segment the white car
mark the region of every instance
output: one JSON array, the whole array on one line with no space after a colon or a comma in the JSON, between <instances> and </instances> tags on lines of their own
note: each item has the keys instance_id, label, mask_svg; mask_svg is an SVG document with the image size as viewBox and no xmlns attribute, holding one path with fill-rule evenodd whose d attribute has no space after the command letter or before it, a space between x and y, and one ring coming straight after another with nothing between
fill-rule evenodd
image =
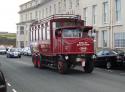
<instances>
[{"instance_id":1,"label":"white car","mask_svg":"<svg viewBox=\"0 0 125 92\"><path fill-rule=\"evenodd\" d=\"M32 54L30 48L31 47L25 47L23 50L23 54L27 56L31 56Z\"/></svg>"},{"instance_id":2,"label":"white car","mask_svg":"<svg viewBox=\"0 0 125 92\"><path fill-rule=\"evenodd\" d=\"M18 50L17 48L10 48L9 50L8 48L7 54L7 58L16 57L21 58L21 54Z\"/></svg>"},{"instance_id":3,"label":"white car","mask_svg":"<svg viewBox=\"0 0 125 92\"><path fill-rule=\"evenodd\" d=\"M6 54L6 48L4 47L0 47L0 54Z\"/></svg>"}]
</instances>

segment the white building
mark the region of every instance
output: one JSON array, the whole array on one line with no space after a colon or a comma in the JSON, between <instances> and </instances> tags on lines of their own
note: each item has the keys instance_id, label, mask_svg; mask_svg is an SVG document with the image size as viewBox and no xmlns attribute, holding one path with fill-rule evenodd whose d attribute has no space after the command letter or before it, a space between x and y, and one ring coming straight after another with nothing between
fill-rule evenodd
<instances>
[{"instance_id":1,"label":"white building","mask_svg":"<svg viewBox=\"0 0 125 92\"><path fill-rule=\"evenodd\" d=\"M20 9L19 13L20 17L20 23L17 24L17 47L29 46L30 41L29 36L29 26L33 21L42 19L54 14L78 14L82 16L80 17L86 21L86 25L91 25L95 28L93 28L96 32L96 46L100 48L106 47L109 48L125 48L125 14L124 10L125 8L123 8L125 3L125 0L32 0L28 2L21 5L20 4Z\"/></svg>"}]
</instances>

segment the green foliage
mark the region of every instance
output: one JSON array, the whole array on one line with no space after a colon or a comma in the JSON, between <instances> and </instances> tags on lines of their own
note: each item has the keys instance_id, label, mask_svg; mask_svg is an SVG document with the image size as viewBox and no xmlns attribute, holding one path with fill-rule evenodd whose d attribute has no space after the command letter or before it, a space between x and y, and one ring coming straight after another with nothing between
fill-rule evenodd
<instances>
[{"instance_id":1,"label":"green foliage","mask_svg":"<svg viewBox=\"0 0 125 92\"><path fill-rule=\"evenodd\" d=\"M9 34L0 34L0 40L1 38L12 39L16 39L16 34L12 33L7 33Z\"/></svg>"},{"instance_id":2,"label":"green foliage","mask_svg":"<svg viewBox=\"0 0 125 92\"><path fill-rule=\"evenodd\" d=\"M0 34L0 45L7 45L5 46L10 45L11 45L15 46L16 44L16 34L14 33L8 33L6 34Z\"/></svg>"}]
</instances>

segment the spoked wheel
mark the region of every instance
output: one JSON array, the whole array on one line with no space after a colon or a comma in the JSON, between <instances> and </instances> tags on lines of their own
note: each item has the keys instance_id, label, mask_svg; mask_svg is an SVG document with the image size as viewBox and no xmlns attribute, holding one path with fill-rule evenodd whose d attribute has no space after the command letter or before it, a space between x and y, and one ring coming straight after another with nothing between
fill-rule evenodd
<instances>
[{"instance_id":1,"label":"spoked wheel","mask_svg":"<svg viewBox=\"0 0 125 92\"><path fill-rule=\"evenodd\" d=\"M42 64L40 60L40 56L38 56L37 63L38 68L41 68L39 69L43 68L44 65Z\"/></svg>"},{"instance_id":2,"label":"spoked wheel","mask_svg":"<svg viewBox=\"0 0 125 92\"><path fill-rule=\"evenodd\" d=\"M85 63L85 67L83 67L85 72L88 73L92 73L93 69L94 71L94 66L93 61L86 61Z\"/></svg>"},{"instance_id":3,"label":"spoked wheel","mask_svg":"<svg viewBox=\"0 0 125 92\"><path fill-rule=\"evenodd\" d=\"M106 68L109 69L112 67L111 62L107 62L106 64Z\"/></svg>"},{"instance_id":4,"label":"spoked wheel","mask_svg":"<svg viewBox=\"0 0 125 92\"><path fill-rule=\"evenodd\" d=\"M33 56L32 61L33 61L34 67L38 68L36 67L38 67L37 63L37 59L36 56Z\"/></svg>"},{"instance_id":5,"label":"spoked wheel","mask_svg":"<svg viewBox=\"0 0 125 92\"><path fill-rule=\"evenodd\" d=\"M58 61L58 66L57 64L58 72L62 74L63 74L67 73L68 67L67 63L64 61Z\"/></svg>"}]
</instances>

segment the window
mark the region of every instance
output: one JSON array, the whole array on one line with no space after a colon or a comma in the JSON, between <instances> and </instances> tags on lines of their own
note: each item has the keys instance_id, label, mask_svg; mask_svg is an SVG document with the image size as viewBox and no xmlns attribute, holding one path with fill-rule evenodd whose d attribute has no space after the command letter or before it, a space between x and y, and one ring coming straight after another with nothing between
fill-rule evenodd
<instances>
[{"instance_id":1,"label":"window","mask_svg":"<svg viewBox=\"0 0 125 92\"><path fill-rule=\"evenodd\" d=\"M69 8L72 9L72 0L69 0Z\"/></svg>"},{"instance_id":2,"label":"window","mask_svg":"<svg viewBox=\"0 0 125 92\"><path fill-rule=\"evenodd\" d=\"M43 39L42 38L42 34L41 25L39 25L39 40Z\"/></svg>"},{"instance_id":3,"label":"window","mask_svg":"<svg viewBox=\"0 0 125 92\"><path fill-rule=\"evenodd\" d=\"M34 41L36 41L36 29L34 30L35 34L35 38Z\"/></svg>"},{"instance_id":4,"label":"window","mask_svg":"<svg viewBox=\"0 0 125 92\"><path fill-rule=\"evenodd\" d=\"M35 41L35 30L33 30L33 41Z\"/></svg>"},{"instance_id":5,"label":"window","mask_svg":"<svg viewBox=\"0 0 125 92\"><path fill-rule=\"evenodd\" d=\"M56 4L54 4L54 14L56 14Z\"/></svg>"},{"instance_id":6,"label":"window","mask_svg":"<svg viewBox=\"0 0 125 92\"><path fill-rule=\"evenodd\" d=\"M50 40L50 30L47 30L47 40Z\"/></svg>"},{"instance_id":7,"label":"window","mask_svg":"<svg viewBox=\"0 0 125 92\"><path fill-rule=\"evenodd\" d=\"M46 8L46 16L45 17L49 16L48 15L48 8Z\"/></svg>"},{"instance_id":8,"label":"window","mask_svg":"<svg viewBox=\"0 0 125 92\"><path fill-rule=\"evenodd\" d=\"M41 38L43 41L43 24L41 24Z\"/></svg>"},{"instance_id":9,"label":"window","mask_svg":"<svg viewBox=\"0 0 125 92\"><path fill-rule=\"evenodd\" d=\"M39 9L39 19L41 19L41 11Z\"/></svg>"},{"instance_id":10,"label":"window","mask_svg":"<svg viewBox=\"0 0 125 92\"><path fill-rule=\"evenodd\" d=\"M38 38L38 33L39 29L38 31L38 26L37 24L36 28L35 32L36 31L35 35L36 33L36 37L35 37L37 42Z\"/></svg>"},{"instance_id":11,"label":"window","mask_svg":"<svg viewBox=\"0 0 125 92\"><path fill-rule=\"evenodd\" d=\"M78 38L82 37L82 31L78 29L64 29L63 32L63 37L66 38Z\"/></svg>"},{"instance_id":12,"label":"window","mask_svg":"<svg viewBox=\"0 0 125 92\"><path fill-rule=\"evenodd\" d=\"M23 15L21 15L21 21L23 21Z\"/></svg>"},{"instance_id":13,"label":"window","mask_svg":"<svg viewBox=\"0 0 125 92\"><path fill-rule=\"evenodd\" d=\"M44 8L42 11L42 18L44 18L44 13L45 15L44 10Z\"/></svg>"},{"instance_id":14,"label":"window","mask_svg":"<svg viewBox=\"0 0 125 92\"><path fill-rule=\"evenodd\" d=\"M43 40L46 40L46 34L45 30L46 32L45 24L42 25L43 27L42 31L43 30L42 32Z\"/></svg>"},{"instance_id":15,"label":"window","mask_svg":"<svg viewBox=\"0 0 125 92\"><path fill-rule=\"evenodd\" d=\"M66 0L64 0L64 9L66 9Z\"/></svg>"},{"instance_id":16,"label":"window","mask_svg":"<svg viewBox=\"0 0 125 92\"><path fill-rule=\"evenodd\" d=\"M20 26L20 30L23 31L24 31L24 26Z\"/></svg>"},{"instance_id":17,"label":"window","mask_svg":"<svg viewBox=\"0 0 125 92\"><path fill-rule=\"evenodd\" d=\"M58 2L58 13L62 12L61 11L61 2Z\"/></svg>"},{"instance_id":18,"label":"window","mask_svg":"<svg viewBox=\"0 0 125 92\"><path fill-rule=\"evenodd\" d=\"M47 35L48 37L47 33L48 23L45 23L45 40L47 40Z\"/></svg>"},{"instance_id":19,"label":"window","mask_svg":"<svg viewBox=\"0 0 125 92\"><path fill-rule=\"evenodd\" d=\"M121 32L119 33L115 33L114 36L114 45L116 46L113 46L117 48L118 46L118 48L121 47L125 48L125 32Z\"/></svg>"},{"instance_id":20,"label":"window","mask_svg":"<svg viewBox=\"0 0 125 92\"><path fill-rule=\"evenodd\" d=\"M79 7L79 0L76 0L76 7Z\"/></svg>"},{"instance_id":21,"label":"window","mask_svg":"<svg viewBox=\"0 0 125 92\"><path fill-rule=\"evenodd\" d=\"M50 10L49 11L51 16L52 12L51 7L50 5Z\"/></svg>"},{"instance_id":22,"label":"window","mask_svg":"<svg viewBox=\"0 0 125 92\"><path fill-rule=\"evenodd\" d=\"M116 4L116 20L118 23L121 19L121 0L115 0Z\"/></svg>"},{"instance_id":23,"label":"window","mask_svg":"<svg viewBox=\"0 0 125 92\"><path fill-rule=\"evenodd\" d=\"M27 14L25 14L25 21L27 21Z\"/></svg>"},{"instance_id":24,"label":"window","mask_svg":"<svg viewBox=\"0 0 125 92\"><path fill-rule=\"evenodd\" d=\"M32 20L32 13L30 13L30 20Z\"/></svg>"},{"instance_id":25,"label":"window","mask_svg":"<svg viewBox=\"0 0 125 92\"><path fill-rule=\"evenodd\" d=\"M84 8L83 11L83 15L84 17L83 18L85 22L86 25L87 17L87 8Z\"/></svg>"},{"instance_id":26,"label":"window","mask_svg":"<svg viewBox=\"0 0 125 92\"><path fill-rule=\"evenodd\" d=\"M103 31L102 32L102 47L107 47L107 39L108 41L107 36L107 31L105 30Z\"/></svg>"},{"instance_id":27,"label":"window","mask_svg":"<svg viewBox=\"0 0 125 92\"><path fill-rule=\"evenodd\" d=\"M36 20L38 17L38 13L39 12L35 11L35 16Z\"/></svg>"},{"instance_id":28,"label":"window","mask_svg":"<svg viewBox=\"0 0 125 92\"><path fill-rule=\"evenodd\" d=\"M24 31L22 29L20 32L20 35L24 35Z\"/></svg>"},{"instance_id":29,"label":"window","mask_svg":"<svg viewBox=\"0 0 125 92\"><path fill-rule=\"evenodd\" d=\"M24 48L24 41L20 41L20 47L23 48Z\"/></svg>"},{"instance_id":30,"label":"window","mask_svg":"<svg viewBox=\"0 0 125 92\"><path fill-rule=\"evenodd\" d=\"M103 5L103 23L107 23L108 19L108 2L104 2Z\"/></svg>"},{"instance_id":31,"label":"window","mask_svg":"<svg viewBox=\"0 0 125 92\"><path fill-rule=\"evenodd\" d=\"M30 41L32 41L32 26L30 29Z\"/></svg>"},{"instance_id":32,"label":"window","mask_svg":"<svg viewBox=\"0 0 125 92\"><path fill-rule=\"evenodd\" d=\"M92 23L95 24L96 22L96 7L98 6L94 5L92 7Z\"/></svg>"},{"instance_id":33,"label":"window","mask_svg":"<svg viewBox=\"0 0 125 92\"><path fill-rule=\"evenodd\" d=\"M96 54L99 56L103 54L103 51L100 51Z\"/></svg>"}]
</instances>

